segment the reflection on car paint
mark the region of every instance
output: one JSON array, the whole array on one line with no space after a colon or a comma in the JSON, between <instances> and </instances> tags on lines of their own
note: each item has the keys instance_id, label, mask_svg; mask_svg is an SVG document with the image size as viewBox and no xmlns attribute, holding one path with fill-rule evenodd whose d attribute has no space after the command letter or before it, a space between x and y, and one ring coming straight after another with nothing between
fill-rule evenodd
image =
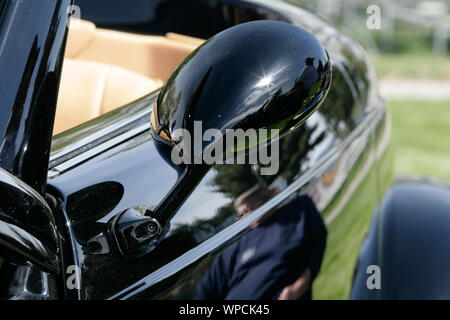
<instances>
[{"instance_id":1,"label":"reflection on car paint","mask_svg":"<svg viewBox=\"0 0 450 320\"><path fill-rule=\"evenodd\" d=\"M290 298L299 299L311 298L311 285L320 268L326 244L326 230L322 219L310 198L306 196L301 196L277 208L273 209L252 223L248 232L214 259L210 268L198 283L196 289L195 299L232 299L278 299L283 297L283 290L289 291ZM260 186L256 186L247 191L236 200L235 207L240 218L251 213L252 209L264 203L270 196L270 191Z\"/></svg>"},{"instance_id":2,"label":"reflection on car paint","mask_svg":"<svg viewBox=\"0 0 450 320\"><path fill-rule=\"evenodd\" d=\"M91 254L82 241L76 243L83 284L80 295L84 298L126 298L145 299L149 298L192 299L198 295L199 284L217 259L233 246L238 246L240 240L263 226L252 229L258 208L240 220L234 203L241 194L256 186L266 187L274 198L292 185L308 177L278 208L303 199L313 203L325 224L328 235L322 264L312 286L313 298L349 298L352 275L360 244L371 220L371 213L378 195L373 152L374 127L379 111L372 105L379 100L360 97L366 90L373 91L373 74L366 70L366 58L358 54L359 49L345 50L346 46L354 46L353 42L308 15L301 21L302 12L291 13L280 3L280 11L301 26L313 31L331 53L334 68L333 83L327 99L318 111L301 126L280 140L280 170L276 176L259 176L257 168L244 165L220 165L210 170L179 210L171 223L170 231L156 249L141 258L129 260L115 254L115 242L107 239L109 251ZM104 213L102 218L92 218L92 227L85 223L85 228L99 228L90 234L94 238L108 228L111 218L123 211L138 206L156 206L175 181L177 173L157 155L153 141L148 134L143 133L100 152L52 179L51 183L64 199L97 183L111 182L122 185L125 191L115 207ZM137 103L121 109L120 118L130 117ZM256 252L249 248L242 253L249 264ZM140 101L140 109L146 103L150 113L154 99ZM69 219L77 214L64 208ZM80 237L82 231L73 228L75 238ZM83 128L88 131L99 124L93 123ZM237 225L246 222L249 227L243 230ZM270 297L275 298L282 286L280 282L277 292ZM286 226L296 225L293 221ZM261 238L270 238L263 234Z\"/></svg>"}]
</instances>

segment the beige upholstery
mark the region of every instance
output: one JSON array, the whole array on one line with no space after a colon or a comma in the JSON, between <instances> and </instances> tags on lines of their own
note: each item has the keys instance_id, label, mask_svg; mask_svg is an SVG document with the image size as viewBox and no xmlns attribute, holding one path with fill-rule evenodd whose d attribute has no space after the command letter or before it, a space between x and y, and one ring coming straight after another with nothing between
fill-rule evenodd
<instances>
[{"instance_id":1,"label":"beige upholstery","mask_svg":"<svg viewBox=\"0 0 450 320\"><path fill-rule=\"evenodd\" d=\"M71 58L76 57L84 49L88 47L89 43L93 40L96 30L96 26L91 22L83 20L75 19L71 19L71 22L69 26L69 33L67 42L65 56Z\"/></svg>"},{"instance_id":2,"label":"beige upholstery","mask_svg":"<svg viewBox=\"0 0 450 320\"><path fill-rule=\"evenodd\" d=\"M70 26L66 49L66 57L63 67L55 121L54 134L64 131L139 98L152 91L162 86L174 70L184 59L191 52L203 42L203 40L173 33L169 33L165 36L147 36L109 30L99 29L92 23L88 21L73 19Z\"/></svg>"},{"instance_id":3,"label":"beige upholstery","mask_svg":"<svg viewBox=\"0 0 450 320\"><path fill-rule=\"evenodd\" d=\"M73 59L77 59L112 64L141 74L153 79L159 79L165 82L171 74L184 59L191 52L203 42L203 40L171 33L166 36L152 36L140 35L97 28L93 23L82 20L75 20L71 22L67 48L66 49L66 57Z\"/></svg>"},{"instance_id":4,"label":"beige upholstery","mask_svg":"<svg viewBox=\"0 0 450 320\"><path fill-rule=\"evenodd\" d=\"M195 46L193 47L197 47L201 45L204 41L203 39L196 38L188 36L175 33L167 33L166 36L166 38L180 42L183 42Z\"/></svg>"},{"instance_id":5,"label":"beige upholstery","mask_svg":"<svg viewBox=\"0 0 450 320\"><path fill-rule=\"evenodd\" d=\"M133 72L122 68L110 65L79 60L65 59L63 67L63 71L60 86L57 109L55 119L54 134L64 131L139 98L163 85L162 81L155 81Z\"/></svg>"}]
</instances>

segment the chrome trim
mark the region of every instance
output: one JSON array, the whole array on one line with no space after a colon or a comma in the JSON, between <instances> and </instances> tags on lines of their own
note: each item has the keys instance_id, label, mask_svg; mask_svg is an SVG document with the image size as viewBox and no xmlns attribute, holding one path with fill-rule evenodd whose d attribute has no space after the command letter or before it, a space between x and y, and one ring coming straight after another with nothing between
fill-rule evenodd
<instances>
[{"instance_id":1,"label":"chrome trim","mask_svg":"<svg viewBox=\"0 0 450 320\"><path fill-rule=\"evenodd\" d=\"M152 111L154 103L159 93L159 88L158 90L136 101L132 106L139 105L137 106L143 110L138 110L137 112L123 115L117 119L115 123L109 125L90 134L85 137L81 138L77 141L54 151L51 151L49 164L49 168L53 169L67 161L63 158L70 160L78 156L93 148L99 146L104 143L102 140L109 137L115 138L127 133L121 131L138 121L144 118L149 118ZM74 157L70 157L72 153Z\"/></svg>"},{"instance_id":2,"label":"chrome trim","mask_svg":"<svg viewBox=\"0 0 450 320\"><path fill-rule=\"evenodd\" d=\"M22 255L28 259L54 272L58 272L58 255L32 234L12 222L7 218L0 218L0 245ZM37 204L48 218L51 228L49 232L53 239L57 242L58 237L51 209L42 196L33 188L4 169L0 167L0 181L9 186L6 188L15 188L32 199L33 205ZM5 217L8 217L7 212L5 212Z\"/></svg>"},{"instance_id":3,"label":"chrome trim","mask_svg":"<svg viewBox=\"0 0 450 320\"><path fill-rule=\"evenodd\" d=\"M86 151L50 169L48 175L48 179L51 179L68 170L93 157L137 135L141 134L150 129L150 121L131 130L125 132L105 142Z\"/></svg>"},{"instance_id":4,"label":"chrome trim","mask_svg":"<svg viewBox=\"0 0 450 320\"><path fill-rule=\"evenodd\" d=\"M151 111L147 110L143 110L143 111L135 115L125 118L121 123L116 126L109 126L102 129L72 144L67 147L52 153L50 161L54 161L61 157L85 146L100 138L108 135L119 129L128 125L138 120L143 117L144 117L148 114L149 116Z\"/></svg>"},{"instance_id":5,"label":"chrome trim","mask_svg":"<svg viewBox=\"0 0 450 320\"><path fill-rule=\"evenodd\" d=\"M58 256L37 238L25 230L13 224L0 220L0 246L10 250L30 261L43 267L50 271L57 273L59 270Z\"/></svg>"},{"instance_id":6,"label":"chrome trim","mask_svg":"<svg viewBox=\"0 0 450 320\"><path fill-rule=\"evenodd\" d=\"M8 290L8 300L56 300L57 298L56 285L53 276L41 270L34 265L29 266L18 266L13 276L13 280L11 281L11 285ZM39 285L39 288L31 288L37 286L35 285Z\"/></svg>"},{"instance_id":7,"label":"chrome trim","mask_svg":"<svg viewBox=\"0 0 450 320\"><path fill-rule=\"evenodd\" d=\"M0 167L0 181L1 181L8 184L13 186L18 189L27 194L39 203L39 205L49 212L51 212L52 211L47 203L41 195L33 188L7 171L4 169Z\"/></svg>"},{"instance_id":8,"label":"chrome trim","mask_svg":"<svg viewBox=\"0 0 450 320\"><path fill-rule=\"evenodd\" d=\"M365 131L370 130L375 124L374 120L384 109L384 103L379 103L375 108L371 109L369 114L365 118L349 135L346 139L329 151L322 161L302 175L277 195L247 216L237 221L223 230L177 258L123 290L108 298L108 300L117 299L123 300L128 299L171 276L180 271L187 266L192 264L206 255L220 247L223 243L247 229L250 225L271 210L287 200L294 193L298 191L309 182L312 178L323 173L333 162L337 160L341 153L348 148L353 141Z\"/></svg>"}]
</instances>

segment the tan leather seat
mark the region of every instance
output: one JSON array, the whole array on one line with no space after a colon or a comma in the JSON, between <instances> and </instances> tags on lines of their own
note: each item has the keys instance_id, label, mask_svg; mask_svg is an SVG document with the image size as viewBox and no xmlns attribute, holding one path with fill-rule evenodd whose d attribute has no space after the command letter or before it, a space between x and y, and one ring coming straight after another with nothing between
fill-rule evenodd
<instances>
[{"instance_id":1,"label":"tan leather seat","mask_svg":"<svg viewBox=\"0 0 450 320\"><path fill-rule=\"evenodd\" d=\"M87 21L74 19L71 23L66 50L66 57L73 59L78 59L96 62L107 63L125 68L153 79L160 79L165 82L175 69L184 59L189 54L203 42L203 40L186 36L170 33L165 36L153 36L141 35L98 28L92 23Z\"/></svg>"},{"instance_id":2,"label":"tan leather seat","mask_svg":"<svg viewBox=\"0 0 450 320\"><path fill-rule=\"evenodd\" d=\"M53 134L57 134L61 132L76 126L135 100L158 88L163 84L161 80L153 80L131 71L111 65L79 60L65 59L63 67L63 71L61 80Z\"/></svg>"},{"instance_id":3,"label":"tan leather seat","mask_svg":"<svg viewBox=\"0 0 450 320\"><path fill-rule=\"evenodd\" d=\"M95 24L84 20L72 19L70 26L62 75L55 121L54 134L59 133L135 100L161 87L175 69L184 59L191 52L201 44L203 40L173 33L169 33L165 36L148 36L95 28Z\"/></svg>"}]
</instances>

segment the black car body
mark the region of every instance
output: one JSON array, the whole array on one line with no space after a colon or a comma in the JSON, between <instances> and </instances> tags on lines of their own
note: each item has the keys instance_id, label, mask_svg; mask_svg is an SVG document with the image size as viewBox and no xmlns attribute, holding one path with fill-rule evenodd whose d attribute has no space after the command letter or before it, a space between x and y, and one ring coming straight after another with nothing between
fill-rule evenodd
<instances>
[{"instance_id":1,"label":"black car body","mask_svg":"<svg viewBox=\"0 0 450 320\"><path fill-rule=\"evenodd\" d=\"M311 199L324 220L328 234L324 258L313 287L314 298L338 299L353 298L450 298L449 258L450 192L447 186L422 180L393 181L390 138L391 126L388 108L378 93L375 73L362 48L347 35L300 8L283 2L257 0L235 1L156 1L148 16L124 21L117 11L135 8L126 1L108 4L103 1L77 1L85 18L104 28L144 34L161 34L175 32L206 39L225 29L247 21L268 19L288 22L303 28L318 38L330 55L333 67L333 81L325 102L305 123L280 140L280 171L274 176L261 176L248 165L219 165L210 169L186 197L170 222L170 230L153 249L140 256L124 256L114 236L114 224L120 215L155 209L167 195L177 180L177 171L162 158L150 133L150 115L159 93L159 89L136 101L54 136L52 130L65 47L70 0L46 1L0 1L0 90L2 99L0 121L0 250L1 297L7 299L195 299L198 283L218 256L244 236L253 222L275 207L281 207L305 195ZM237 220L233 204L238 194L259 183L270 187L275 195L243 219ZM368 267L374 265L381 269L381 289L367 287ZM112 5L108 15L101 5Z\"/></svg>"}]
</instances>

